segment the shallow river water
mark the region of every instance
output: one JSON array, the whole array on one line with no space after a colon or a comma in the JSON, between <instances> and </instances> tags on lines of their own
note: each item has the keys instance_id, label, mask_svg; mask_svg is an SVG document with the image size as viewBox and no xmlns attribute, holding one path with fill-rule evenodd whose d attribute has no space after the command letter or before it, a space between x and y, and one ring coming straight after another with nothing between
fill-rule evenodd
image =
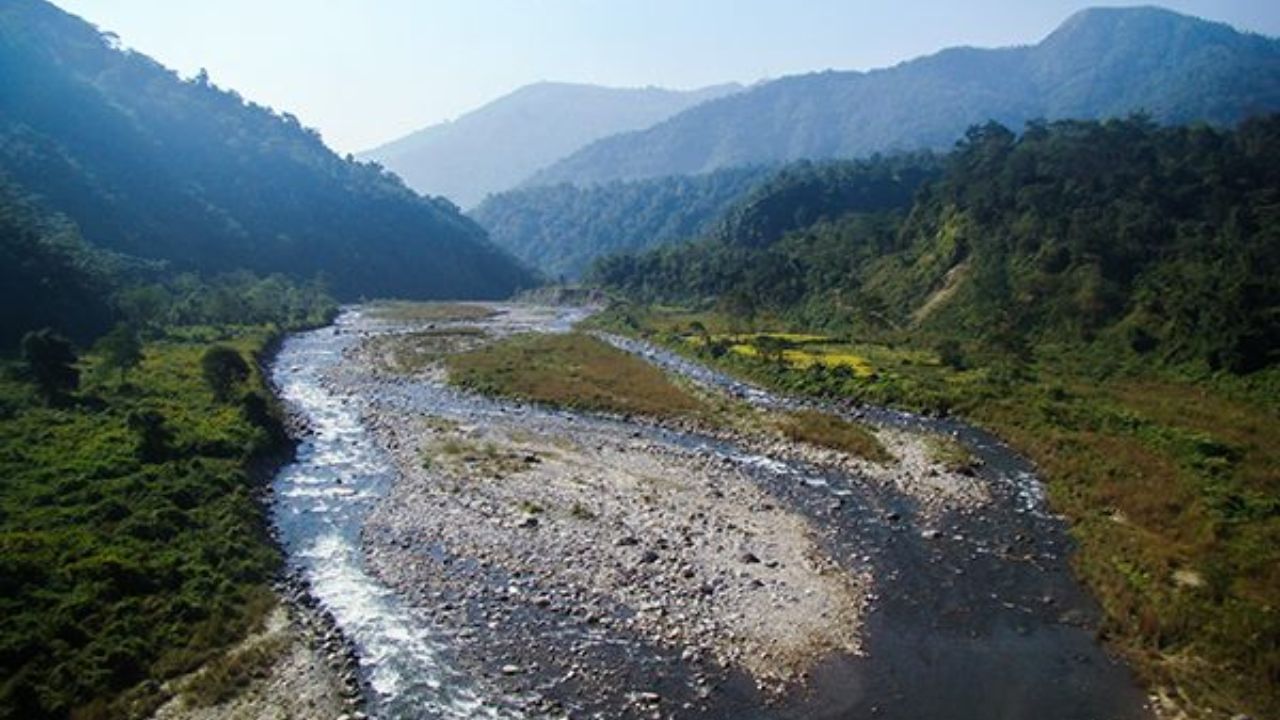
<instances>
[{"instance_id":1,"label":"shallow river water","mask_svg":"<svg viewBox=\"0 0 1280 720\"><path fill-rule=\"evenodd\" d=\"M654 441L714 454L748 469L756 482L780 500L831 529L831 551L874 572L877 593L866 620L864 657L834 657L816 670L806 690L766 705L750 692L727 689L697 713L697 717L824 718L1005 718L1125 720L1148 717L1143 696L1128 670L1108 657L1090 631L1097 611L1067 569L1068 544L1063 523L1047 511L1032 466L988 434L959 423L870 408L856 410L861 419L887 427L952 434L986 462L980 473L995 500L983 512L949 518L945 537L923 536L910 522L917 510L907 498L874 493L840 473L762 456L718 440L628 422L513 405L459 393L435 381L406 381L389 386L370 383L362 394L359 382L335 385L327 379L342 369L343 353L363 336L405 329L373 319L357 308L345 311L334 326L290 337L274 362L271 375L284 402L306 426L296 457L275 479L273 516L290 562L357 649L370 713L380 718L458 718L519 716L521 704L489 679L471 676L456 660L449 639L434 628L427 609L381 584L367 568L361 541L366 518L395 482L394 464L362 424L362 410L376 405L482 424L493 413L518 417L540 431L589 425L597 431L640 434ZM801 401L773 396L656 348L624 338L605 339L669 371L730 392L763 407L791 407ZM496 318L475 323L499 331L564 331L585 314L581 309L518 310L507 306ZM582 706L584 714L612 718L628 709L602 704Z\"/></svg>"}]
</instances>

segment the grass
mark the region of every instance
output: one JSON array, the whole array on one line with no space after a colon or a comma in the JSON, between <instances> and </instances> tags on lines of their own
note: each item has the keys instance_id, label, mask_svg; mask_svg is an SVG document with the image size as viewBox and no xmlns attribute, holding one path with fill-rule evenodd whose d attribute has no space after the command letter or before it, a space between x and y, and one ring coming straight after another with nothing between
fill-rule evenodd
<instances>
[{"instance_id":1,"label":"grass","mask_svg":"<svg viewBox=\"0 0 1280 720\"><path fill-rule=\"evenodd\" d=\"M496 310L486 305L467 303L430 302L383 301L372 304L369 308L372 315L380 319L391 321L421 323L434 323L472 321L484 319L497 314Z\"/></svg>"},{"instance_id":2,"label":"grass","mask_svg":"<svg viewBox=\"0 0 1280 720\"><path fill-rule=\"evenodd\" d=\"M281 661L291 645L292 640L286 631L277 631L249 638L243 645L232 648L208 663L181 684L180 696L187 707L202 708L212 707L232 699L256 680L269 677L274 667Z\"/></svg>"},{"instance_id":3,"label":"grass","mask_svg":"<svg viewBox=\"0 0 1280 720\"><path fill-rule=\"evenodd\" d=\"M555 335L537 334L518 335L475 350L446 357L451 382L474 391L554 406L590 411L648 415L656 417L693 416L705 412L706 406L691 394L670 381L660 370L591 336L579 333Z\"/></svg>"},{"instance_id":4,"label":"grass","mask_svg":"<svg viewBox=\"0 0 1280 720\"><path fill-rule=\"evenodd\" d=\"M937 435L928 438L926 446L930 461L940 465L950 472L967 473L975 469L977 460L964 445L949 437Z\"/></svg>"},{"instance_id":5,"label":"grass","mask_svg":"<svg viewBox=\"0 0 1280 720\"><path fill-rule=\"evenodd\" d=\"M649 338L776 390L822 397L842 397L917 410L946 410L991 429L1038 464L1054 507L1070 519L1078 548L1073 558L1074 569L1099 600L1106 614L1102 633L1151 684L1173 688L1197 717L1241 713L1257 717L1280 717L1280 410L1280 369L1274 368L1243 378L1093 356L1084 351L1043 346L1028 362L976 353L950 366L912 337L875 342L845 338L838 345L868 360L875 372L869 376L823 365L798 368L791 363L728 352L719 355L686 342L693 321L715 333L805 332L765 316L746 329L743 321L674 309L632 309L597 317L596 324ZM944 446L936 450L944 459L955 452Z\"/></svg>"},{"instance_id":6,"label":"grass","mask_svg":"<svg viewBox=\"0 0 1280 720\"><path fill-rule=\"evenodd\" d=\"M144 361L121 384L114 373L97 373L93 357L85 359L83 388L61 406L40 404L30 386L9 371L0 374L0 592L0 718L68 717L87 718L129 717L155 700L155 687L145 684L185 674L236 642L260 620L279 559L267 533L267 520L252 472L285 443L278 425L269 425L238 400L219 402L202 379L199 361L208 343L177 336L146 345ZM131 412L152 411L164 419L163 457L146 456L139 431L128 422ZM261 351L272 336L265 329L220 330L219 341L251 356ZM240 390L265 395L266 387L256 370Z\"/></svg>"},{"instance_id":7,"label":"grass","mask_svg":"<svg viewBox=\"0 0 1280 720\"><path fill-rule=\"evenodd\" d=\"M396 374L413 375L431 366L445 355L475 343L484 337L484 332L477 328L464 326L420 331L370 338L371 351L379 367Z\"/></svg>"},{"instance_id":8,"label":"grass","mask_svg":"<svg viewBox=\"0 0 1280 720\"><path fill-rule=\"evenodd\" d=\"M424 451L423 467L438 467L458 477L487 477L499 479L528 469L541 460L538 455L508 447L501 447L492 442L477 442L457 437L447 437L428 446Z\"/></svg>"},{"instance_id":9,"label":"grass","mask_svg":"<svg viewBox=\"0 0 1280 720\"><path fill-rule=\"evenodd\" d=\"M779 424L782 431L789 439L829 448L883 464L892 462L895 458L873 433L866 428L828 413L812 410L785 413Z\"/></svg>"}]
</instances>

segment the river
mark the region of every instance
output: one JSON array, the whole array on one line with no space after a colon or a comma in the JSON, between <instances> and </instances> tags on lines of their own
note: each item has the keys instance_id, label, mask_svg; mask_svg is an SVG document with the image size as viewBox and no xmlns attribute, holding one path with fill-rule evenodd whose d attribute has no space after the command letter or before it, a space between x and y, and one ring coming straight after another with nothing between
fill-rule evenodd
<instances>
[{"instance_id":1,"label":"river","mask_svg":"<svg viewBox=\"0 0 1280 720\"><path fill-rule=\"evenodd\" d=\"M875 579L875 593L865 620L864 654L835 654L815 668L805 689L767 701L730 668L712 694L698 702L666 705L677 717L844 718L1147 718L1143 694L1126 668L1108 657L1090 632L1098 612L1068 570L1069 543L1063 522L1049 512L1031 465L990 435L960 423L871 408L858 409L861 419L884 427L952 435L984 461L979 478L993 499L982 512L948 515L945 534L920 532L913 520L920 510L910 498L876 491L838 471L764 455L732 443L619 418L600 418L515 405L459 393L431 376L387 383L344 361L353 347L371 336L412 330L351 307L331 326L287 339L271 370L281 400L306 424L295 459L274 482L273 516L291 567L309 581L313 594L357 648L370 713L381 718L455 718L539 716L548 706L598 718L640 713L631 691L591 698L557 697L554 684L541 685L541 704L530 703L530 689L477 670L475 646L460 648L457 634L441 628L428 598L397 590L369 566L367 525L399 480L396 464L366 424L371 409L484 424L498 420L541 432L582 432L644 438L646 442L716 457L741 469L778 502L825 528L827 550L848 568L865 568ZM774 396L656 348L622 338L606 337L616 345L695 382L729 392L762 407L792 407L802 401ZM600 663L631 664L629 681L641 681L658 666L669 680L654 687L673 698L684 692L679 649L633 642ZM467 323L500 334L521 331L562 332L585 314L577 308L530 310L503 305L495 317Z\"/></svg>"}]
</instances>

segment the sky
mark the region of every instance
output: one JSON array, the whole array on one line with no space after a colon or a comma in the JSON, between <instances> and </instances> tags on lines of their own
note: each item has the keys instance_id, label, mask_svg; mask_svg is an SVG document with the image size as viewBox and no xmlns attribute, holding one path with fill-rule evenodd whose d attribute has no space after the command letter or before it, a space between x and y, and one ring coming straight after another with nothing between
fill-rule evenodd
<instances>
[{"instance_id":1,"label":"sky","mask_svg":"<svg viewBox=\"0 0 1280 720\"><path fill-rule=\"evenodd\" d=\"M784 75L831 69L862 70L887 66L950 46L990 47L1036 43L1076 10L1091 6L1134 4L1129 2L1054 0L636 0L88 0L52 0L56 5L120 36L122 42L189 77L205 67L214 83L262 104L293 113L341 153L363 151L423 127L454 118L526 84L546 80L632 87L692 88L730 81L748 83ZM1280 36L1280 0L1166 0L1159 5L1272 36Z\"/></svg>"}]
</instances>

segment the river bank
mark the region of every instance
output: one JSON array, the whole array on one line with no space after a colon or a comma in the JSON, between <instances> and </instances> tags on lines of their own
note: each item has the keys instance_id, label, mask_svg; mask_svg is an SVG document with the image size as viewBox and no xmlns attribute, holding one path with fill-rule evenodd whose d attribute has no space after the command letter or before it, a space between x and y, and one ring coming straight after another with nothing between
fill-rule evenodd
<instances>
[{"instance_id":1,"label":"river bank","mask_svg":"<svg viewBox=\"0 0 1280 720\"><path fill-rule=\"evenodd\" d=\"M861 711L887 717L989 717L993 704L1047 717L1145 717L1141 694L1129 674L1102 654L1087 629L1096 613L1065 569L1066 542L1060 523L1039 509L1027 479L997 456L974 475L951 473L911 454L909 424L883 424L877 431L904 461L880 474L815 449L750 443L626 418L587 416L483 398L449 388L427 352L405 372L388 353L388 339L429 330L435 343L451 334L448 322L414 323L361 316L338 330L347 337L319 384L353 412L394 472L364 517L359 540L368 572L395 594L479 704L493 714L718 717L840 717ZM561 311L501 308L496 316L458 324L459 345L471 347L520 330L564 330L575 320Z\"/></svg>"}]
</instances>

